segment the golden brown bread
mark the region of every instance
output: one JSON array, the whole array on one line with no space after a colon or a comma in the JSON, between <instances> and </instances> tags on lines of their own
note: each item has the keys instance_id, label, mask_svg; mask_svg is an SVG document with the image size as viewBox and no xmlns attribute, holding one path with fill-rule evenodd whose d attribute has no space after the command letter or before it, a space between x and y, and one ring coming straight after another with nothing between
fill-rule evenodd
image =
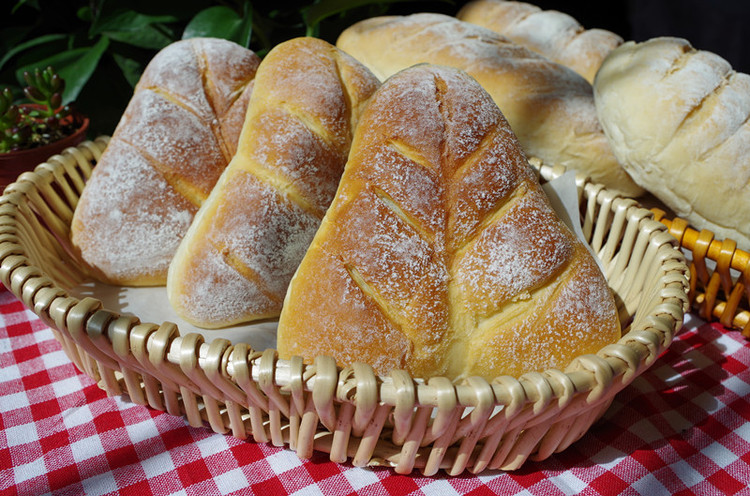
<instances>
[{"instance_id":1,"label":"golden brown bread","mask_svg":"<svg viewBox=\"0 0 750 496\"><path fill-rule=\"evenodd\" d=\"M623 39L618 35L610 31L596 28L586 30L573 16L554 10L543 10L537 6L526 2L503 0L473 0L462 7L456 16L458 19L488 28L556 62L571 68L591 83L604 58L615 48L623 43Z\"/></svg>"},{"instance_id":2,"label":"golden brown bread","mask_svg":"<svg viewBox=\"0 0 750 496\"><path fill-rule=\"evenodd\" d=\"M596 103L600 118L615 153L636 181L680 216L699 229L710 229L721 239L730 238L742 249L750 252L750 75L734 71L727 61L715 54L692 47L688 41L680 38L660 37L640 43L628 42L612 52L603 65L595 82Z\"/></svg>"},{"instance_id":3,"label":"golden brown bread","mask_svg":"<svg viewBox=\"0 0 750 496\"><path fill-rule=\"evenodd\" d=\"M368 363L381 375L400 367L419 377L441 375L456 378L478 375L486 378L564 366L579 354L594 352L619 338L620 329L613 297L592 255L556 216L507 123L489 95L465 72L444 66L418 65L392 76L376 91L361 118L339 189L312 243L291 282L279 321L277 347L282 359L298 354L308 361L319 355L331 355L343 366L356 361Z\"/></svg>"},{"instance_id":4,"label":"golden brown bread","mask_svg":"<svg viewBox=\"0 0 750 496\"><path fill-rule=\"evenodd\" d=\"M354 128L365 103L380 82L361 64L325 41L313 38L298 38L276 45L263 60L258 70L237 152L200 210L180 245L169 269L166 292L178 316L203 328L225 327L237 323L278 316L288 284L335 193L348 154Z\"/></svg>"},{"instance_id":5,"label":"golden brown bread","mask_svg":"<svg viewBox=\"0 0 750 496\"><path fill-rule=\"evenodd\" d=\"M209 38L195 38L174 43L161 50L148 64L110 141L82 194L74 215L71 228L72 242L96 277L106 282L125 285L158 285L165 284L168 266L176 249L199 207L234 154L259 60L253 52L229 41Z\"/></svg>"},{"instance_id":6,"label":"golden brown bread","mask_svg":"<svg viewBox=\"0 0 750 496\"><path fill-rule=\"evenodd\" d=\"M376 17L359 22L343 31L337 41L337 46L364 63L382 80L400 70L418 63L430 63L451 66L464 70L473 77L489 92L507 119L527 155L541 158L545 163L562 165L583 173L613 190L636 197L644 191L633 182L615 159L597 118L591 85L577 73L499 35L488 29L444 15L422 13L408 16Z\"/></svg>"}]
</instances>

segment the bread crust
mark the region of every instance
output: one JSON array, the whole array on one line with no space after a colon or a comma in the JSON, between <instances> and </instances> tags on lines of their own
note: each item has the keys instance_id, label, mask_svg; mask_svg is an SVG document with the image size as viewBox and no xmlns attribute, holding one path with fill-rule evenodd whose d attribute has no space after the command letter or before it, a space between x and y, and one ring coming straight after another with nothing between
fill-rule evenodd
<instances>
[{"instance_id":1,"label":"bread crust","mask_svg":"<svg viewBox=\"0 0 750 496\"><path fill-rule=\"evenodd\" d=\"M554 61L570 68L592 83L599 67L609 53L624 42L622 37L608 30L596 28L586 29L573 17L565 13L554 10L543 10L537 6L526 2L503 0L474 0L463 6L456 15L458 19L488 28Z\"/></svg>"},{"instance_id":2,"label":"bread crust","mask_svg":"<svg viewBox=\"0 0 750 496\"><path fill-rule=\"evenodd\" d=\"M337 41L337 46L364 63L382 80L403 69L418 63L429 63L449 66L464 70L473 77L490 93L512 127L527 155L540 158L546 163L559 165L581 172L611 189L629 196L638 196L643 192L617 163L597 119L591 85L577 73L499 35L491 30L441 14L421 13L407 16L389 16L372 18L356 23L343 31Z\"/></svg>"},{"instance_id":3,"label":"bread crust","mask_svg":"<svg viewBox=\"0 0 750 496\"><path fill-rule=\"evenodd\" d=\"M121 119L80 197L71 225L72 244L94 277L111 284L141 286L164 285L170 260L199 207L208 195L236 150L238 137L237 122L244 117L259 59L253 52L229 41L210 38L197 38L176 42L161 50L147 66Z\"/></svg>"},{"instance_id":4,"label":"bread crust","mask_svg":"<svg viewBox=\"0 0 750 496\"><path fill-rule=\"evenodd\" d=\"M169 268L167 294L177 314L188 322L204 328L216 328L278 316L288 284L335 193L347 158L354 128L364 105L380 82L361 64L325 41L309 37L294 39L281 43L268 53L258 69L237 152L195 218L179 247Z\"/></svg>"},{"instance_id":5,"label":"bread crust","mask_svg":"<svg viewBox=\"0 0 750 496\"><path fill-rule=\"evenodd\" d=\"M613 297L592 255L555 215L506 120L488 95L466 72L442 66L416 65L389 78L374 95L360 121L339 190L290 285L279 322L277 347L282 358L299 355L309 362L317 355L331 355L343 366L356 361L368 363L382 376L394 368L404 368L416 377L447 376L455 379L475 375L490 379L503 374L519 375L527 371L564 366L578 354L593 352L619 338L619 323Z\"/></svg>"},{"instance_id":6,"label":"bread crust","mask_svg":"<svg viewBox=\"0 0 750 496\"><path fill-rule=\"evenodd\" d=\"M603 64L594 84L597 110L606 134L618 159L638 183L658 198L678 216L687 220L697 228L711 230L720 239L733 239L742 250L750 251L750 75L734 71L728 62L716 54L696 49L684 38L660 37L639 43L627 42L613 52Z\"/></svg>"}]
</instances>

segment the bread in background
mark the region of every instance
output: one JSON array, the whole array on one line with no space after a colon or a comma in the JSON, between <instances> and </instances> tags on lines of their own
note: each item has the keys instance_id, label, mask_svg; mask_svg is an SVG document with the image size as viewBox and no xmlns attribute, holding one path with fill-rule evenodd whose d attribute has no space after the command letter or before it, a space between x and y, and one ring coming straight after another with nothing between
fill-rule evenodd
<instances>
[{"instance_id":1,"label":"bread in background","mask_svg":"<svg viewBox=\"0 0 750 496\"><path fill-rule=\"evenodd\" d=\"M277 345L281 358L300 355L309 363L318 355L332 355L342 367L357 361L372 365L377 374L386 375L392 368L404 368L416 377L446 376L454 379L476 375L489 379L504 374L517 376L525 372L565 366L577 355L594 352L619 338L620 328L613 296L593 256L554 213L512 131L489 95L465 72L448 67L423 64L406 69L386 80L370 101L360 121L339 190L290 285L279 321Z\"/></svg>"},{"instance_id":2,"label":"bread in background","mask_svg":"<svg viewBox=\"0 0 750 496\"><path fill-rule=\"evenodd\" d=\"M733 70L728 62L712 52L695 49L685 38L659 37L641 43L627 42L611 53L602 66L594 84L596 104L600 121L618 159L638 183L659 199L677 215L687 220L697 228L712 230L720 239L731 238L744 250L750 250L750 76Z\"/></svg>"},{"instance_id":3,"label":"bread in background","mask_svg":"<svg viewBox=\"0 0 750 496\"><path fill-rule=\"evenodd\" d=\"M169 263L194 216L236 151L237 142L251 92L253 79L260 60L253 52L229 41L210 38L194 38L173 43L160 51L148 64L120 121L84 189L74 214L71 227L72 243L95 277L111 284L142 286L165 284Z\"/></svg>"},{"instance_id":4,"label":"bread in background","mask_svg":"<svg viewBox=\"0 0 750 496\"><path fill-rule=\"evenodd\" d=\"M570 68L592 83L599 67L610 51L623 43L622 37L608 30L596 28L586 29L572 16L556 10L544 10L533 4L524 2L507 0L473 0L462 7L457 14L458 19L488 28L554 61Z\"/></svg>"},{"instance_id":5,"label":"bread in background","mask_svg":"<svg viewBox=\"0 0 750 496\"><path fill-rule=\"evenodd\" d=\"M344 30L337 40L337 46L361 61L382 80L416 63L429 63L450 66L464 70L473 77L488 91L507 119L527 155L540 158L546 163L560 165L580 172L613 190L629 196L638 196L643 192L617 163L597 118L591 84L575 72L499 35L491 30L441 14L422 13L406 16L375 17L357 23Z\"/></svg>"}]
</instances>

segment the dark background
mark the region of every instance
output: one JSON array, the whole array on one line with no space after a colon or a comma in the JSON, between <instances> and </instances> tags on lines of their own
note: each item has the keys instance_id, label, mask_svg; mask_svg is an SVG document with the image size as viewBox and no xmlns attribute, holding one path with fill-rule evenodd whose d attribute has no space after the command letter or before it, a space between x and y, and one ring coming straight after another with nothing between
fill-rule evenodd
<instances>
[{"instance_id":1,"label":"dark background","mask_svg":"<svg viewBox=\"0 0 750 496\"><path fill-rule=\"evenodd\" d=\"M627 40L641 41L658 36L677 36L687 39L694 47L719 54L730 62L735 70L750 73L750 33L747 28L750 23L750 0L629 0L595 2L540 0L534 4L544 9L555 9L572 15L586 28L598 27L613 31Z\"/></svg>"}]
</instances>

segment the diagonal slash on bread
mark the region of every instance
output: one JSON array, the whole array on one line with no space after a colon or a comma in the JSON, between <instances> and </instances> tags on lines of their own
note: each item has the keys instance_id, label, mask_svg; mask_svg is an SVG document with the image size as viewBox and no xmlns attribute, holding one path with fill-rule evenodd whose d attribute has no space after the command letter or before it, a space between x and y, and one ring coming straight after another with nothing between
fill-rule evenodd
<instances>
[{"instance_id":1,"label":"diagonal slash on bread","mask_svg":"<svg viewBox=\"0 0 750 496\"><path fill-rule=\"evenodd\" d=\"M320 355L332 355L342 367L355 362L369 363L379 375L401 367L417 377L440 375L451 377L514 375L550 367L562 367L581 353L593 352L619 338L619 323L613 297L592 255L554 213L502 113L478 83L461 70L424 64L406 69L386 80L371 100L360 121L339 190L290 285L279 322L277 347L282 358L298 355L309 361Z\"/></svg>"}]
</instances>

